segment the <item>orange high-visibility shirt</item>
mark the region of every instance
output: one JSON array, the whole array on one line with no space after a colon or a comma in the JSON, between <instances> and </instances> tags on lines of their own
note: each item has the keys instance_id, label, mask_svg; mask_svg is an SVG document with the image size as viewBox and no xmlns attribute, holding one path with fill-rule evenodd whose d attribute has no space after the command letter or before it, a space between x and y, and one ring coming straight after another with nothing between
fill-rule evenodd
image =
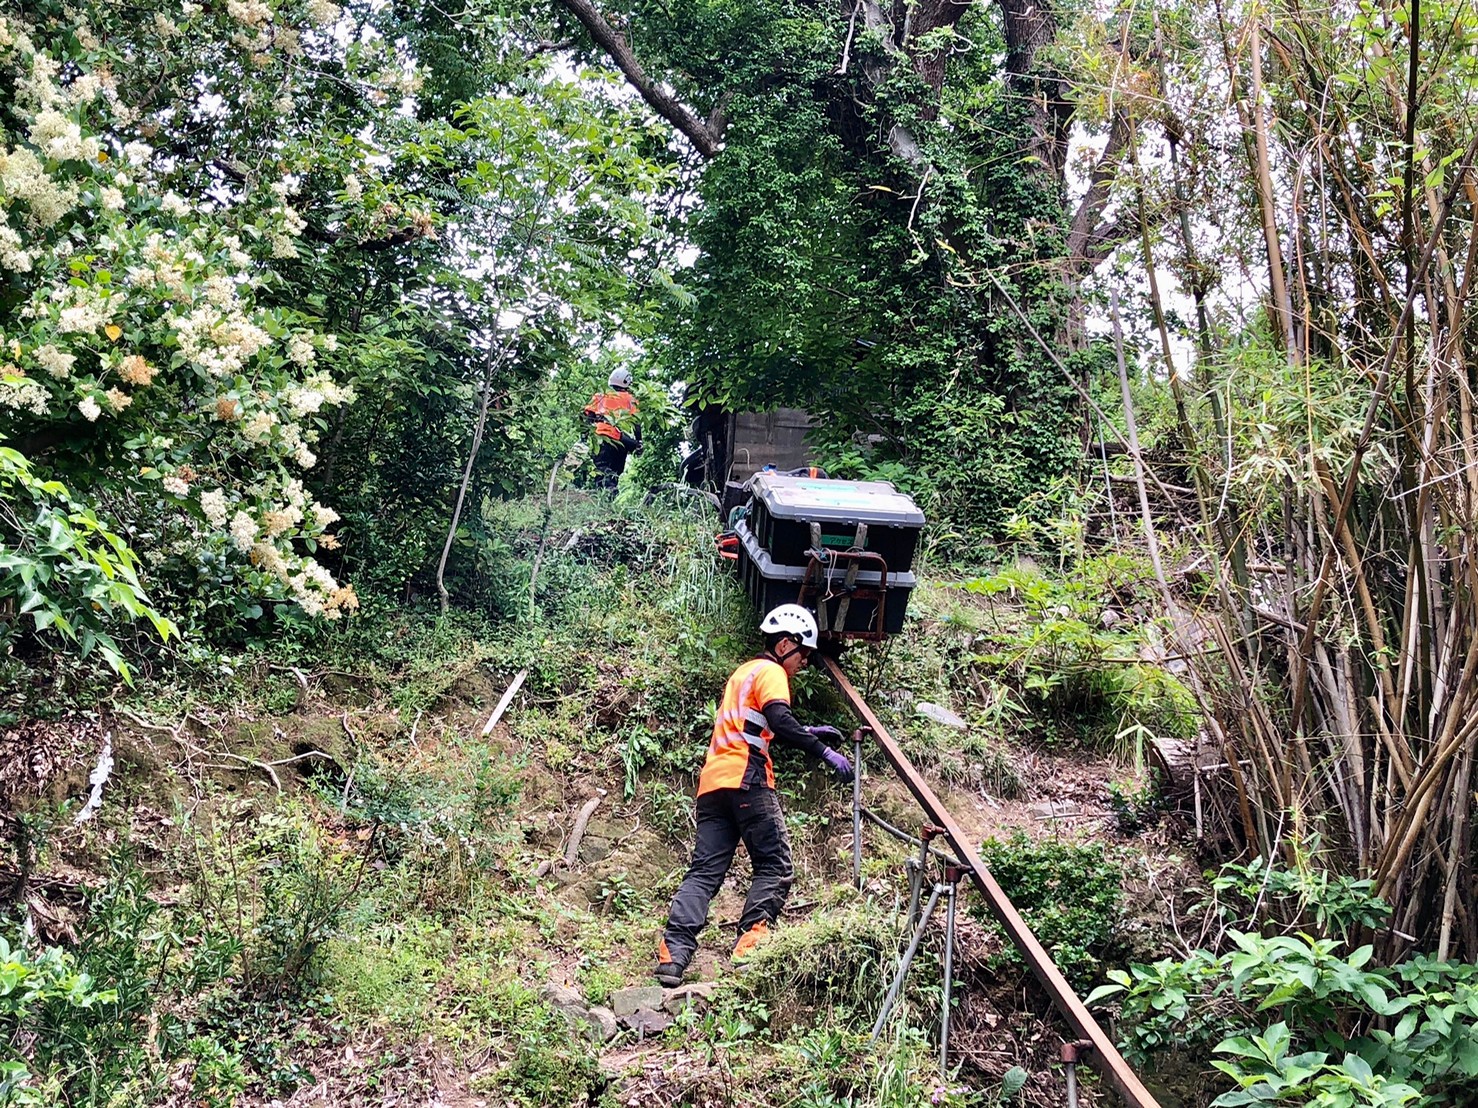
<instances>
[{"instance_id":1,"label":"orange high-visibility shirt","mask_svg":"<svg viewBox=\"0 0 1478 1108\"><path fill-rule=\"evenodd\" d=\"M638 410L634 397L629 392L613 391L595 394L583 411L588 415L597 417L595 428L597 435L619 442L621 437L620 430L611 423L599 418L611 414L626 412L636 415Z\"/></svg>"},{"instance_id":2,"label":"orange high-visibility shirt","mask_svg":"<svg viewBox=\"0 0 1478 1108\"><path fill-rule=\"evenodd\" d=\"M699 779L698 796L718 789L743 787L752 749L758 749L764 756L766 784L773 789L775 783L769 748L773 735L763 714L764 707L777 701L790 704L789 679L784 667L769 658L756 658L741 665L728 680L715 719L710 748Z\"/></svg>"}]
</instances>

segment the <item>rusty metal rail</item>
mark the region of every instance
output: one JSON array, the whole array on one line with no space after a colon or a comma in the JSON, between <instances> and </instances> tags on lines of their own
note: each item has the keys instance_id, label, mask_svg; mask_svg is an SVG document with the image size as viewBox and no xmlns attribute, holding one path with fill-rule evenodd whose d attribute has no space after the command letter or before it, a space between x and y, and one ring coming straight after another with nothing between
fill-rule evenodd
<instances>
[{"instance_id":1,"label":"rusty metal rail","mask_svg":"<svg viewBox=\"0 0 1478 1108\"><path fill-rule=\"evenodd\" d=\"M919 803L929 819L941 827L993 915L1025 958L1057 1010L1089 1049L1082 1053L1131 1108L1159 1108L1158 1104L1081 1001L983 863L974 846L840 668L836 659L822 656L819 661L847 703L870 730L880 750Z\"/></svg>"}]
</instances>

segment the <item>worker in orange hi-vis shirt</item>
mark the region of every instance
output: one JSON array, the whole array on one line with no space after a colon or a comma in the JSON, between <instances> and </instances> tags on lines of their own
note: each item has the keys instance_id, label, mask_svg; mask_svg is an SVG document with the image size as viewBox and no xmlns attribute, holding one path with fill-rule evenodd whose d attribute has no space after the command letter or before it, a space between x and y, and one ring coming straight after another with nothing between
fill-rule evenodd
<instances>
[{"instance_id":1,"label":"worker in orange hi-vis shirt","mask_svg":"<svg viewBox=\"0 0 1478 1108\"><path fill-rule=\"evenodd\" d=\"M741 840L751 858L753 879L739 923L739 938L732 954L737 961L749 955L784 907L793 878L793 864L769 751L772 739L795 746L825 762L844 783L853 780L851 761L821 740L841 741L841 733L833 727L802 727L791 712L789 679L805 664L818 644L818 628L813 614L796 604L786 604L771 611L760 624L766 643L763 654L741 665L729 679L716 715L709 751L700 776L696 802L697 837L691 865L672 902L667 925L659 946L656 979L666 987L676 987L696 950L698 935L707 922L710 903L725 878Z\"/></svg>"},{"instance_id":2,"label":"worker in orange hi-vis shirt","mask_svg":"<svg viewBox=\"0 0 1478 1108\"><path fill-rule=\"evenodd\" d=\"M596 473L594 484L598 488L615 491L629 454L639 454L642 448L639 424L631 423L631 432L622 429L616 421L633 420L639 410L631 392L632 376L628 370L618 367L608 377L608 392L596 393L584 409L585 418L593 424L599 443L593 460Z\"/></svg>"}]
</instances>

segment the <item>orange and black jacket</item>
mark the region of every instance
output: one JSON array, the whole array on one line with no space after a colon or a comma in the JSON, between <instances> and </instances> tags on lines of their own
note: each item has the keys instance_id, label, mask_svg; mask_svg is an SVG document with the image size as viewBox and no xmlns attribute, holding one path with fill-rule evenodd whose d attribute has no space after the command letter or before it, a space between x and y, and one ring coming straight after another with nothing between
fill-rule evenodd
<instances>
[{"instance_id":1,"label":"orange and black jacket","mask_svg":"<svg viewBox=\"0 0 1478 1108\"><path fill-rule=\"evenodd\" d=\"M594 426L596 434L622 446L628 451L636 450L640 444L639 428L636 435L629 434L604 417L628 413L632 416L638 415L638 408L634 398L630 392L614 390L595 394L584 408L584 415Z\"/></svg>"},{"instance_id":2,"label":"orange and black jacket","mask_svg":"<svg viewBox=\"0 0 1478 1108\"><path fill-rule=\"evenodd\" d=\"M715 719L710 747L699 781L698 795L725 788L748 789L757 785L774 789L775 782L769 747L775 739L820 758L826 746L801 726L790 708L789 679L783 666L767 653L738 667L728 680Z\"/></svg>"}]
</instances>

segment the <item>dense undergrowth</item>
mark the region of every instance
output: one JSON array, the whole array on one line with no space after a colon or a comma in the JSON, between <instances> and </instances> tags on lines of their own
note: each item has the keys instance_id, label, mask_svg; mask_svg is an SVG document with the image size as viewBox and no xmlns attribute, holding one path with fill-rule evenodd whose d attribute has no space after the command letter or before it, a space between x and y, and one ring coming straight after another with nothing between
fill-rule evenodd
<instances>
[{"instance_id":1,"label":"dense undergrowth","mask_svg":"<svg viewBox=\"0 0 1478 1108\"><path fill-rule=\"evenodd\" d=\"M7 870L28 882L30 901L10 908L1 1028L11 1051L0 1104L231 1104L287 1098L325 1078L347 1103L436 1083L454 1072L476 1095L527 1104L596 1100L628 1078L598 1068L599 1046L574 1033L540 991L546 979L571 983L593 1004L648 973L652 943L690 842L692 779L706 745L714 695L731 667L754 648L754 613L710 551L706 516L668 507L622 509L571 492L547 519L542 501L485 505L489 531L475 607L446 617L370 603L357 619L141 675L134 689L107 689L73 671L27 674L57 692L10 733L39 752L79 726L87 742L108 732L117 762L96 817L74 826L87 747L72 747L71 777L8 775ZM801 876L793 919L748 974L724 982L707 1013L685 1015L665 1044L704 1055L690 1083L781 1084L789 1104L991 1103L1015 1063L966 1067L949 1083L932 1076L927 1026L937 1005L938 943L931 937L881 1049L862 1036L899 945L897 853L883 843L870 852L868 893L845 890L846 797L798 759L780 754L780 776ZM1063 743L1062 735L994 726L994 689L1029 697L1020 675L1048 662L1022 630L1034 617L980 603L970 591L944 585L921 594L909 632L890 648L848 662L869 675L920 764L947 783L1015 795L1013 743ZM1029 915L1089 984L1115 948L1120 870L1103 848L1015 843L990 848L1017 867ZM578 867L537 879L539 862L560 858L571 808L605 790ZM994 995L1024 975L985 926L978 961L961 972ZM1110 745L1134 705L1127 698L1083 710L1081 694L1070 711L1078 737ZM844 722L831 689L813 672L796 682L801 714ZM1091 935L1062 906L1086 873L1105 889ZM919 719L913 706L926 698L951 705L977 725L964 734ZM488 737L481 724L517 670L528 670L520 699ZM1003 1005L999 1018L1033 1025L1042 1013ZM959 680L965 673L985 680L983 696ZM961 1018L964 1040L985 1025Z\"/></svg>"},{"instance_id":2,"label":"dense undergrowth","mask_svg":"<svg viewBox=\"0 0 1478 1108\"><path fill-rule=\"evenodd\" d=\"M970 897L956 963L955 1070L937 1073L940 936L930 933L894 1018L875 1047L866 1036L901 943L902 848L870 836L861 893L849 887L847 794L783 751L778 771L799 873L787 922L743 975L699 961L718 990L655 1042L602 1044L568 1022L545 985L570 984L592 1005L647 977L654 939L691 842L693 776L706 746L714 696L731 666L755 648L753 611L709 551L709 519L695 509L622 507L571 492L554 501L490 503L481 510L500 541L483 550L474 604L450 615L370 603L357 619L141 675L135 689L109 688L72 669L25 676L54 694L6 730L4 881L26 894L5 910L0 977L0 1104L247 1106L321 1095L356 1104L435 1096L514 1104L722 1102L822 1106L1055 1103L1061 1094L1051 1016L1016 954ZM1288 867L1230 869L1199 892L1163 828L1154 792L1130 768L1149 740L1187 734L1186 694L1158 663L1139 564L1109 558L1050 575L1024 561L920 588L905 632L884 648L852 651L847 664L958 813L1021 807L1027 824L981 823L982 854L1075 986L1116 1002L1130 1056L1192 1103L1367 1104L1434 1103L1466 1091L1472 974L1420 959L1387 970L1371 966L1361 938L1389 915L1365 885L1324 875L1315 843ZM1118 835L1066 836L1030 816L1048 758L1094 753L1123 780L1091 783ZM76 824L84 778L106 733L116 762L95 816ZM797 680L799 714L845 723L839 702L817 673ZM867 778L870 802L905 826L918 816L874 766ZM573 809L600 798L574 867L562 866ZM724 892L703 945L722 951L738 894ZM520 669L528 678L505 719L484 735L492 705ZM926 702L962 715L965 732L920 715ZM1175 889L1148 891L1158 867Z\"/></svg>"}]
</instances>

